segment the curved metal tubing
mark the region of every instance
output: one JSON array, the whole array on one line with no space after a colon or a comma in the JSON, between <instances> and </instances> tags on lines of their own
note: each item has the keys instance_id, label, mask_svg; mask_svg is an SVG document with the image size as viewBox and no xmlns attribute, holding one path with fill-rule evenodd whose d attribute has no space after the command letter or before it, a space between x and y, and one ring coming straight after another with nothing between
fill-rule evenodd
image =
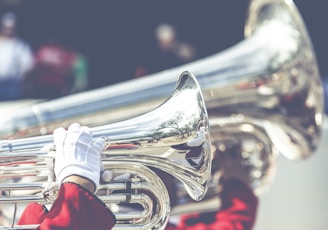
<instances>
[{"instance_id":1,"label":"curved metal tubing","mask_svg":"<svg viewBox=\"0 0 328 230\"><path fill-rule=\"evenodd\" d=\"M107 161L103 162L104 170L111 170L117 173L124 173L128 172L132 174L132 178L121 181L116 181L108 183L102 183L98 190L97 195L113 212L118 222L113 229L117 230L130 229L164 229L167 223L170 212L170 204L168 192L164 184L158 176L151 170L147 167L142 165L124 161L118 161L112 162ZM43 204L51 204L56 195L54 190L52 196L45 199L43 191L48 187L53 187L53 185L38 181L34 182L26 182L25 184L15 183L0 184L0 191L10 191L11 197L0 197L0 203L10 203L14 206L14 203L28 204L30 202L39 202ZM129 209L130 213L122 212L120 206L123 204L140 204L143 209L139 210ZM33 226L15 226L11 228L3 228L6 229L35 229L37 225ZM117 204L116 211L111 207ZM130 194L126 194L129 186ZM28 195L32 190L35 194ZM152 195L151 199L149 194Z\"/></svg>"},{"instance_id":2,"label":"curved metal tubing","mask_svg":"<svg viewBox=\"0 0 328 230\"><path fill-rule=\"evenodd\" d=\"M105 137L107 142L103 159L109 158L115 160L129 161L155 167L171 174L180 179L193 199L198 200L202 199L205 195L207 182L210 176L212 156L210 147L209 126L208 117L203 97L196 79L188 71L181 74L174 93L161 105L152 111L146 114L124 121L102 126L92 128L93 133L95 138L100 137ZM52 143L52 135L42 136L4 141L0 141L0 153L1 165L7 165L18 160L26 162L35 160L46 157L45 152L39 150ZM187 144L198 138L199 140L197 146ZM6 152L11 154L4 155Z\"/></svg>"},{"instance_id":3,"label":"curved metal tubing","mask_svg":"<svg viewBox=\"0 0 328 230\"><path fill-rule=\"evenodd\" d=\"M214 146L218 149L222 146L229 147L230 142L242 147L239 154L248 151L250 141L258 144L243 160L250 163L255 162L253 166L257 172L262 170L261 174L250 175L250 179L254 181L252 185L256 190L266 188L272 181L275 169L275 159L278 153L292 160L306 159L315 152L320 140L323 121L323 91L315 55L311 42L302 19L293 2L289 0L250 0L249 13L245 28L245 40L224 51L192 63L140 78L90 91L47 102L39 103L33 106L15 113L0 121L1 127L0 136L7 139L51 133L56 128L60 126L67 126L71 123L77 121L88 126L97 126L127 119L147 112L164 101L175 81L175 77L183 71L188 70L196 76L201 87L206 103ZM157 162L162 165L162 161Z\"/></svg>"},{"instance_id":4,"label":"curved metal tubing","mask_svg":"<svg viewBox=\"0 0 328 230\"><path fill-rule=\"evenodd\" d=\"M147 113L128 120L92 128L94 138L103 137L106 141L102 156L102 162L105 168L116 170L121 168L127 172L135 173L134 166L149 166L166 172L182 182L191 198L197 201L201 200L206 193L211 172L212 157L208 117L202 93L195 77L187 72L183 72L180 77L175 90L171 97L155 109ZM25 183L21 181L19 185L9 184L0 184L0 190L7 190L9 197L0 198L0 202L23 202L38 201L45 198L54 200L48 191L56 191L57 186L53 185L54 177L53 168L54 156L53 152L52 135L33 137L0 142L0 179L5 180L9 178L41 178L45 184L43 186L38 183ZM150 220L149 215L164 215L164 217L158 216L155 220L167 218L170 204L166 199L161 199L163 186L159 189L153 186L149 189L144 185L135 183L132 189L142 189L154 194L155 203L161 206L166 206L166 209L160 208L153 213L153 205L148 201L144 205L152 210L151 212L145 210L139 218ZM22 190L17 194L22 194L23 189L29 193L34 192L30 189L37 188L43 188L42 192L35 196L28 195L20 196L12 196L14 190ZM119 198L123 202L127 202L127 195L99 196L107 201L116 202ZM143 221L147 224L140 229L161 229L150 221ZM107 186L107 188L120 187L117 189L126 190L129 186L123 187L116 184ZM128 226L136 228L137 221L130 221ZM146 178L154 183L161 179L157 175L158 179ZM118 229L126 229L120 222ZM134 195L128 190L129 197ZM142 200L149 200L146 195ZM128 218L121 215L121 219Z\"/></svg>"},{"instance_id":5,"label":"curved metal tubing","mask_svg":"<svg viewBox=\"0 0 328 230\"><path fill-rule=\"evenodd\" d=\"M191 71L196 77L202 89L210 121L210 126L220 126L231 139L222 144L227 145L232 142L243 143L242 135L238 135L242 123L253 125L253 131L248 133L248 137L252 136L257 141L257 133L263 133L268 136L261 143L269 156L274 156L277 152L292 160L305 159L314 153L320 141L323 121L323 92L316 59L308 33L300 15L293 2L289 0L251 0L245 29L245 40L224 51L203 59L175 68L144 77L47 102L40 103L11 114L7 118L0 120L1 127L0 136L8 139L49 133L59 126L66 126L76 121L89 126L101 125L126 119L147 112L163 101L170 94L170 90L175 82L175 76L185 70ZM252 185L257 190L268 186L265 179L262 184ZM265 170L272 174L275 170ZM221 141L212 137L212 141ZM276 165L272 162L272 169ZM235 122L241 125L236 127ZM274 176L268 175L269 179Z\"/></svg>"},{"instance_id":6,"label":"curved metal tubing","mask_svg":"<svg viewBox=\"0 0 328 230\"><path fill-rule=\"evenodd\" d=\"M0 135L4 138L14 138L31 135L38 135L52 132L57 126L67 126L75 120L90 126L97 126L123 120L147 112L163 101L170 93L177 75L186 70L194 74L197 78L202 89L210 117L229 119L236 114L242 116L247 120L254 120L255 124L259 120L269 120L271 125L265 127L280 153L292 160L306 158L315 152L320 140L323 116L323 96L321 82L315 55L305 26L300 15L292 1L288 0L251 0L248 17L245 27L245 40L222 52L192 63L144 77L90 91L47 102L37 104L2 119Z\"/></svg>"}]
</instances>

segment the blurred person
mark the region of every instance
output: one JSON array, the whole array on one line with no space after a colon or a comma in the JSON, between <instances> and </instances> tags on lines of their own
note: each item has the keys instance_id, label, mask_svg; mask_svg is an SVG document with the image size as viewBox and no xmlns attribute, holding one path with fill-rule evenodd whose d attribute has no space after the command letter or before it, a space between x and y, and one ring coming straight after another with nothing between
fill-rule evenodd
<instances>
[{"instance_id":1,"label":"blurred person","mask_svg":"<svg viewBox=\"0 0 328 230\"><path fill-rule=\"evenodd\" d=\"M88 73L88 63L86 58L83 54L76 52L75 55L75 61L73 66L74 78L72 86L70 93L72 94L77 93L82 91L87 90L89 84Z\"/></svg>"},{"instance_id":2,"label":"blurred person","mask_svg":"<svg viewBox=\"0 0 328 230\"><path fill-rule=\"evenodd\" d=\"M26 42L19 38L16 34L17 21L15 13L6 13L1 17L0 40L0 100L15 100L23 98L23 87L26 73L31 69L33 62L33 53L30 47Z\"/></svg>"},{"instance_id":3,"label":"blurred person","mask_svg":"<svg viewBox=\"0 0 328 230\"><path fill-rule=\"evenodd\" d=\"M40 230L53 229L87 230L91 229L104 230L112 229L116 221L113 214L99 198L95 195L99 183L101 171L101 162L100 155L104 146L104 142L102 137L92 141L92 134L91 129L74 122L67 130L59 128L54 131L53 137L56 148L55 168L54 169L57 181L61 184L57 199L56 199L49 211L45 206L34 202L29 204L25 209L18 222L18 225L25 225L38 224ZM247 175L238 162L228 157L222 157L222 167L224 167L224 178L222 191L220 195L222 202L220 210L198 214L187 214L182 216L175 225L172 221L166 226L166 230L198 230L205 229L209 230L213 229L220 230L249 230L253 228L257 209L257 198L247 184ZM173 187L168 186L171 199L175 198ZM164 179L166 184L171 182Z\"/></svg>"},{"instance_id":4,"label":"blurred person","mask_svg":"<svg viewBox=\"0 0 328 230\"><path fill-rule=\"evenodd\" d=\"M52 99L83 91L88 88L88 76L87 61L83 55L67 47L54 36L52 35L48 41L40 46L36 51L34 55L34 62L33 67L30 72L29 72L25 89L26 97L31 98L48 99Z\"/></svg>"},{"instance_id":5,"label":"blurred person","mask_svg":"<svg viewBox=\"0 0 328 230\"><path fill-rule=\"evenodd\" d=\"M173 65L190 62L190 61L195 59L196 54L195 53L195 49L189 44L180 40L179 41L178 35L176 30L172 25L168 24L161 24L156 28L155 32L155 36L158 43L158 46L160 50L163 55L167 55L170 57L174 57L176 64L171 64Z\"/></svg>"},{"instance_id":6,"label":"blurred person","mask_svg":"<svg viewBox=\"0 0 328 230\"><path fill-rule=\"evenodd\" d=\"M182 65L195 60L197 56L195 48L190 44L182 40L178 37L178 33L173 25L164 23L157 26L155 30L155 52L151 54L150 60L148 60L148 63L137 66L135 73L135 77L139 77L148 74L161 71L167 69Z\"/></svg>"}]
</instances>

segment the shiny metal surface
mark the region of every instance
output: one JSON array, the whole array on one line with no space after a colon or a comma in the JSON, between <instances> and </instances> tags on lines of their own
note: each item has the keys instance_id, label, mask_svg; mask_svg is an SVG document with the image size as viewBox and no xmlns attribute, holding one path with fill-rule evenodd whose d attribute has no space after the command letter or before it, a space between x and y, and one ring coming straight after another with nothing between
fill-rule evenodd
<instances>
[{"instance_id":1,"label":"shiny metal surface","mask_svg":"<svg viewBox=\"0 0 328 230\"><path fill-rule=\"evenodd\" d=\"M187 69L195 73L204 93L210 120L210 125L218 127L211 130L221 130L211 139L226 147L232 143L242 146L247 146L243 133L245 127L252 127L251 131L247 131L247 140L252 139L258 146L262 146L261 154L250 154L255 160L246 159L248 166L252 162L257 162L254 168L256 177L250 175L251 184L255 191L262 191L268 188L274 177L275 158L278 152L291 159L302 159L311 155L315 150L321 134L323 98L321 86L314 52L303 22L297 10L291 1L272 0L268 1L250 1L249 14L245 28L246 40L223 52L187 65L155 74L144 78L122 83L48 102L37 104L21 111L17 111L7 120L1 120L3 137L11 138L48 133L58 126L67 126L74 121L78 121L84 124L94 126L127 118L150 110L166 96L177 72ZM249 152L249 149L241 149L240 152ZM258 141L258 132L263 138ZM212 182L215 188L216 181Z\"/></svg>"},{"instance_id":2,"label":"shiny metal surface","mask_svg":"<svg viewBox=\"0 0 328 230\"><path fill-rule=\"evenodd\" d=\"M47 134L59 126L67 126L75 120L93 127L122 120L145 113L164 101L174 84L176 76L186 70L195 75L202 89L208 113L212 143L216 150L227 149L232 152L236 150L235 146L241 147L236 155L241 157L250 170L251 185L257 193L268 189L275 175L276 159L279 153L291 160L300 160L308 158L315 152L320 142L323 122L323 94L315 54L305 26L299 13L293 2L289 0L251 0L245 29L245 39L227 50L189 64L137 79L70 96L56 100L37 104L26 109L19 111L0 121L2 128L0 132L2 139L8 139ZM214 175L221 170L213 170L213 176L209 188L214 190L217 182ZM215 165L211 168L216 169Z\"/></svg>"},{"instance_id":3,"label":"shiny metal surface","mask_svg":"<svg viewBox=\"0 0 328 230\"><path fill-rule=\"evenodd\" d=\"M123 179L108 183L102 183L97 191L97 195L112 211L117 219L117 223L113 229L117 230L121 230L134 228L139 229L164 229L167 223L170 212L170 200L165 186L160 178L151 170L147 167L143 165L125 161L121 161L108 162L107 160L104 164L104 170L111 169L115 174L119 174L128 172L132 173L132 179ZM46 205L51 205L56 195L57 190L55 189L49 191L47 199L45 199L43 191L52 185L40 181L47 178L36 174L37 181L33 181L22 183L13 183L1 184L0 191L11 191L10 196L0 196L1 207L5 206L7 215L14 213L15 208L13 203L17 203L22 210L28 202L39 202ZM38 225L20 226L11 226L8 222L7 227L0 227L0 229L35 229ZM118 205L126 205L133 205L138 207L138 209L132 209L127 214L124 209ZM33 171L30 169L30 177Z\"/></svg>"},{"instance_id":4,"label":"shiny metal surface","mask_svg":"<svg viewBox=\"0 0 328 230\"><path fill-rule=\"evenodd\" d=\"M266 230L289 229L306 230L310 229L323 230L327 229L328 225L327 212L328 214L328 182L327 178L328 172L327 164L328 160L327 148L328 150L328 116L326 116L322 139L318 148L314 155L307 160L298 162L290 161L283 157L279 158L277 163L279 167L272 188L267 193L260 195L260 204L258 212L256 224L253 230Z\"/></svg>"},{"instance_id":5,"label":"shiny metal surface","mask_svg":"<svg viewBox=\"0 0 328 230\"><path fill-rule=\"evenodd\" d=\"M263 125L274 142L280 153L291 159L302 159L312 155L319 141L321 133L323 100L321 82L318 71L315 54L304 24L300 15L292 1L282 0L254 0L250 2L249 14L245 28L245 40L226 50L217 54L177 68L171 69L145 77L91 91L70 96L56 100L37 104L22 111L18 111L1 120L1 138L4 139L51 133L54 128L60 126L66 126L73 121L79 121L90 126L96 126L114 122L144 113L152 109L169 95L177 76L182 72L187 70L195 75L202 89L210 117L228 119L236 115L245 120L249 120L253 123ZM263 120L270 120L269 124L261 124Z\"/></svg>"},{"instance_id":6,"label":"shiny metal surface","mask_svg":"<svg viewBox=\"0 0 328 230\"><path fill-rule=\"evenodd\" d=\"M103 137L106 141L102 156L104 167L115 171L118 167L121 171L136 175L140 173L144 176L145 172L138 172L139 167L144 166L154 167L171 175L182 183L192 199L198 201L205 196L211 172L212 157L208 116L202 94L196 78L187 72L182 72L173 94L159 106L150 112L128 120L92 128L94 138ZM7 203L41 201L46 197L51 200L51 194L44 195L44 190L56 191L51 163L54 156L48 152L52 147L52 135L46 135L35 137L25 138L0 142L0 179L4 181L12 177L16 182L0 184L0 190L4 191L9 195L0 197L0 202ZM131 218L127 226L135 225L137 229L162 229L158 225L158 221L165 225L170 208L170 204L165 186L160 183L161 179L148 178L150 184L144 183L138 186L138 178L134 176L131 186L124 185L118 186L117 190L132 192L132 202L135 190L146 190L147 194L142 197L136 195L138 199L144 198L140 204L146 208L146 212ZM99 194L104 201L109 203L128 202L126 195L121 195L121 201L116 193L106 196ZM28 177L37 178L43 178L43 184L16 181L20 178L25 179ZM25 190L29 193L34 190L39 194L23 196L24 195L13 196L18 189L20 194ZM103 185L98 192L104 191L113 191L116 186L112 185ZM154 220L157 224L148 223L149 215L160 215ZM118 220L117 229L127 229L123 220L127 217L122 217L123 227ZM158 207L153 214L153 201ZM156 200L149 200L153 195ZM165 197L161 198L162 192ZM139 219L144 220L141 224Z\"/></svg>"},{"instance_id":7,"label":"shiny metal surface","mask_svg":"<svg viewBox=\"0 0 328 230\"><path fill-rule=\"evenodd\" d=\"M278 0L254 0L250 2L248 17L245 27L245 40L226 50L214 55L177 68L171 69L142 78L133 80L70 96L56 100L37 104L20 111L16 111L5 119L0 121L2 137L8 139L49 133L58 126L66 126L75 121L91 126L101 125L126 119L147 112L163 101L173 86L176 76L186 69L192 72L196 77L202 89L210 119L210 126L216 126L215 130L221 130L223 135L215 134L216 138L229 137L224 140L228 143L238 143L243 146L243 136L237 133L244 133L243 127L252 127L252 131L247 131L248 139L253 135L254 141L258 139L258 133L266 135L259 143L267 153L267 157L260 156L259 160L266 158L273 162L276 154L280 153L289 159L296 160L305 159L314 153L320 140L323 118L323 94L315 54L304 24L300 15L292 1ZM262 176L264 184L258 183L252 186L257 190L261 190L261 186L268 187L267 181L272 181L274 171L263 168ZM211 138L218 141L222 144L220 139Z\"/></svg>"}]
</instances>

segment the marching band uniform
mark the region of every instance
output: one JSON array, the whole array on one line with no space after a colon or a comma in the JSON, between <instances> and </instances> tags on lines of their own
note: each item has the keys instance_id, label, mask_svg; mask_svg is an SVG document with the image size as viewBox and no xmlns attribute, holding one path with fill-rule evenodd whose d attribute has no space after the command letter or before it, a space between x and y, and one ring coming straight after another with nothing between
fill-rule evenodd
<instances>
[{"instance_id":1,"label":"marching band uniform","mask_svg":"<svg viewBox=\"0 0 328 230\"><path fill-rule=\"evenodd\" d=\"M56 229L67 230L88 230L92 229L103 230L109 230L115 225L115 217L102 201L98 199L95 195L76 184L70 183L64 183L61 187L58 197L49 212L45 207L35 203L31 203L24 211L18 223L19 225L30 224L41 224L37 229L44 230L52 230ZM166 230L227 230L249 230L253 227L255 220L257 205L258 201L249 188L241 182L237 180L231 180L225 184L225 188L222 194L222 207L221 211L201 214L186 215L182 217L177 227L171 224L167 226Z\"/></svg>"},{"instance_id":2,"label":"marching band uniform","mask_svg":"<svg viewBox=\"0 0 328 230\"><path fill-rule=\"evenodd\" d=\"M18 222L19 225L27 225L40 224L37 229L44 230L89 230L93 229L102 230L110 230L114 225L116 220L111 211L107 208L105 204L89 191L74 183L69 182L63 184L60 189L58 196L49 212L44 205L43 206L37 203L32 203L27 206Z\"/></svg>"},{"instance_id":3,"label":"marching band uniform","mask_svg":"<svg viewBox=\"0 0 328 230\"><path fill-rule=\"evenodd\" d=\"M165 230L249 230L253 229L256 217L256 213L258 204L258 200L251 189L240 180L236 179L231 179L224 183L224 188L220 196L222 205L219 211L208 212L206 213L185 215L180 218L180 222L177 226L169 224Z\"/></svg>"},{"instance_id":4,"label":"marching band uniform","mask_svg":"<svg viewBox=\"0 0 328 230\"><path fill-rule=\"evenodd\" d=\"M57 197L49 212L46 207L36 203L30 203L23 212L17 224L20 225L38 225L37 230L88 230L92 229L103 230L108 230L112 229L116 222L114 215L98 197L94 193L97 188L100 175L100 158L99 156L105 142L101 139L91 144L92 135L90 130L75 123L69 127L67 132L61 128L54 132L54 141L56 145L56 156L55 173L59 181L62 183ZM195 214L182 216L178 225L167 224L166 230L231 230L250 230L254 225L258 201L251 189L238 179L230 179L224 183L224 188L221 195L222 201L222 206L220 211L203 214ZM83 179L93 183L93 189L82 185L73 180L67 180L72 174L79 175L83 175ZM91 169L96 163L99 167ZM84 154L79 156L79 152Z\"/></svg>"}]
</instances>

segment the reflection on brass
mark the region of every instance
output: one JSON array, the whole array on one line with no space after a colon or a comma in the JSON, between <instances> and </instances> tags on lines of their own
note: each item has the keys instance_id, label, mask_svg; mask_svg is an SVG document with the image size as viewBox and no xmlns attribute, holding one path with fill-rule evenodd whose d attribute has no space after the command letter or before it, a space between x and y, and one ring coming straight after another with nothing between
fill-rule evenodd
<instances>
[{"instance_id":1,"label":"reflection on brass","mask_svg":"<svg viewBox=\"0 0 328 230\"><path fill-rule=\"evenodd\" d=\"M65 127L77 121L84 125L98 128L108 124L121 121L127 125L126 120L138 116L142 118L127 129L117 130L109 125L109 137L113 140L109 152L119 159L129 157L138 163L148 165L153 164L161 170L166 171L176 168L184 179L182 183L189 193L200 197L204 194L192 189L185 173L194 173L194 168L202 168L200 162L204 161L209 163L202 151L184 149L184 143L192 138L207 125L196 121L195 128L191 122L194 115L190 115L190 120L184 120L185 110L189 107L185 101L188 97L187 89L181 104L175 106L183 108L172 113L172 117L164 119L167 109L163 109L155 115L148 115L146 120L143 116L166 100L176 82L176 77L185 71L192 73L197 79L203 94L209 119L211 146L214 156L208 188L204 198L218 195L218 185L222 171L219 165L221 157L226 154L241 162L248 170L250 184L256 193L260 193L268 189L273 181L276 167L276 157L280 154L291 160L300 160L308 158L315 152L320 141L323 122L323 91L315 54L309 37L301 16L291 0L251 0L245 28L245 39L227 50L185 65L140 78L47 102L38 103L15 112L0 121L0 139L11 139L48 134L61 125ZM202 185L205 181L197 173L191 177ZM170 168L172 159L180 160L181 165ZM116 143L120 132L124 132L122 141ZM152 127L145 124L156 121L157 125ZM179 191L177 191L185 199L184 190ZM145 158L145 152L155 154ZM196 212L198 205L194 205L194 210L187 210ZM154 149L161 149L160 153L155 153ZM180 212L183 204L178 203ZM2 142L2 146L10 147Z\"/></svg>"}]
</instances>

